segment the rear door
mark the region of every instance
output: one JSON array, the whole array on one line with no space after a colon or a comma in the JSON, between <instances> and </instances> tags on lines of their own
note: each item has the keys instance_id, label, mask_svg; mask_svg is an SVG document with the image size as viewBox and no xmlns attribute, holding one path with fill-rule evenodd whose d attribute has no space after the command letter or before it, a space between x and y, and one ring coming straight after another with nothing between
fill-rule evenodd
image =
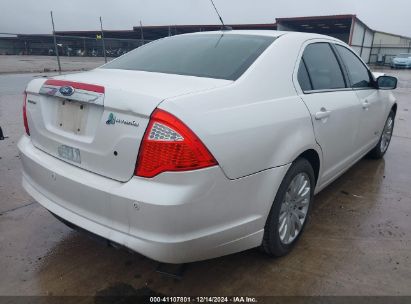
<instances>
[{"instance_id":1,"label":"rear door","mask_svg":"<svg viewBox=\"0 0 411 304\"><path fill-rule=\"evenodd\" d=\"M353 162L354 156L355 145L361 112L356 94L352 89L348 87L346 77L331 45L327 42L318 41L310 43L306 46L300 59L298 74L298 80L301 90L301 96L311 115L316 139L322 150L323 156L322 176L320 178L320 184L328 181L332 179Z\"/></svg>"},{"instance_id":2,"label":"rear door","mask_svg":"<svg viewBox=\"0 0 411 304\"><path fill-rule=\"evenodd\" d=\"M357 139L355 145L360 154L366 152L370 149L377 143L383 126L385 111L382 97L379 91L377 90L371 73L365 65L354 52L343 46L335 43L335 48L339 55L347 71L350 86L355 92L361 105L361 109L360 126L359 126Z\"/></svg>"}]
</instances>

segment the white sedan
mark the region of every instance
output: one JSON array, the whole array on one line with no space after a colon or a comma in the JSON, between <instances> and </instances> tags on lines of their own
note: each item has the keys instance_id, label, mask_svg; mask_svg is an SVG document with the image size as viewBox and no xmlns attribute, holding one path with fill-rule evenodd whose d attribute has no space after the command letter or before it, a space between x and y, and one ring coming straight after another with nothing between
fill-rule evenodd
<instances>
[{"instance_id":1,"label":"white sedan","mask_svg":"<svg viewBox=\"0 0 411 304\"><path fill-rule=\"evenodd\" d=\"M303 232L313 201L313 196L367 154L380 159L387 150L392 134L397 106L391 90L396 88L397 80L388 76L374 77L367 66L346 44L334 38L314 34L271 31L223 31L189 34L162 39L139 48L95 70L45 79L35 79L27 85L23 111L26 133L18 143L23 165L23 186L34 199L61 219L158 261L173 263L191 262L220 256L259 246L269 255L282 256L289 252Z\"/></svg>"}]
</instances>

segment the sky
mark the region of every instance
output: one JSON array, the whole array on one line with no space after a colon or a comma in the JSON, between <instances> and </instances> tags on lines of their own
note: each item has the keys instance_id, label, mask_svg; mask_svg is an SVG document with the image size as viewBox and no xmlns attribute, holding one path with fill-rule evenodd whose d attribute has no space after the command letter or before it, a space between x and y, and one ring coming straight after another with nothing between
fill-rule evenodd
<instances>
[{"instance_id":1,"label":"sky","mask_svg":"<svg viewBox=\"0 0 411 304\"><path fill-rule=\"evenodd\" d=\"M131 29L141 21L143 25L212 24L218 24L219 21L209 0L0 0L0 33L51 33L50 10L53 10L57 31L68 30L99 30L99 16L103 17L104 29L119 30ZM284 1L270 0L214 0L226 24L257 23L274 23L276 17L287 17L314 16L336 14L355 14L372 29L408 36L411 36L411 0L392 0L388 1L376 0L288 0Z\"/></svg>"}]
</instances>

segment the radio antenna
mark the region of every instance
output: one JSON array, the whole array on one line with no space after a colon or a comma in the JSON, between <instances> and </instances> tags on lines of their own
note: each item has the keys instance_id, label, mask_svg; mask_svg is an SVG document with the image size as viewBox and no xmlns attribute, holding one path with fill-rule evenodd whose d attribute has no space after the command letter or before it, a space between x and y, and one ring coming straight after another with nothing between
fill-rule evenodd
<instances>
[{"instance_id":1,"label":"radio antenna","mask_svg":"<svg viewBox=\"0 0 411 304\"><path fill-rule=\"evenodd\" d=\"M216 12L216 14L217 14L222 25L222 29L223 31L226 30L232 30L232 27L228 26L225 25L223 20L216 7L213 0L210 0Z\"/></svg>"}]
</instances>

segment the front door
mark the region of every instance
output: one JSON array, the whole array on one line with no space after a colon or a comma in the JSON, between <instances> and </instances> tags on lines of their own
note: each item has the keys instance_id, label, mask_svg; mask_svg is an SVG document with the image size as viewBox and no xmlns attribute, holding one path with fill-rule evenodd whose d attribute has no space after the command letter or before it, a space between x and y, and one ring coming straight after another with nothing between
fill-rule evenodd
<instances>
[{"instance_id":1,"label":"front door","mask_svg":"<svg viewBox=\"0 0 411 304\"><path fill-rule=\"evenodd\" d=\"M347 70L348 77L350 81L350 85L353 89L358 97L358 101L361 107L360 127L359 125L357 140L355 144L357 150L359 154L362 154L373 148L379 140L383 126L380 122L385 122L383 100L379 91L376 88L371 73L362 61L349 49L342 45L336 44L335 48Z\"/></svg>"}]
</instances>

